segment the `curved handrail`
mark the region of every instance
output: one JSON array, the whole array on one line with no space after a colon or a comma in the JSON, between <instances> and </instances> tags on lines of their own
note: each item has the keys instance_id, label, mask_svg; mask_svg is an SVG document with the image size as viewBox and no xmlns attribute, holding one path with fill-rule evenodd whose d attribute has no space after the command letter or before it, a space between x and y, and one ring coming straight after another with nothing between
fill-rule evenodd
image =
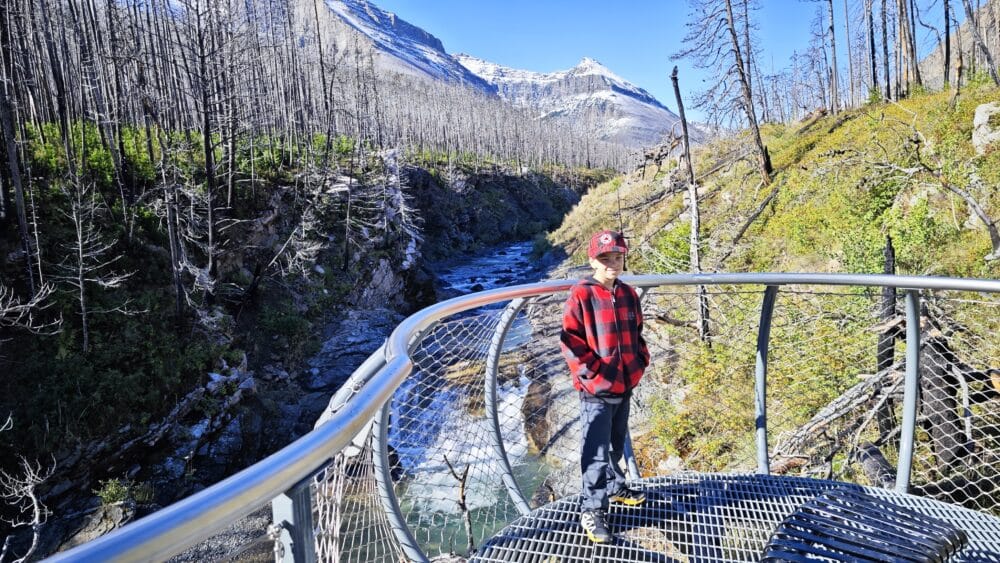
<instances>
[{"instance_id":1,"label":"curved handrail","mask_svg":"<svg viewBox=\"0 0 1000 563\"><path fill-rule=\"evenodd\" d=\"M145 561L166 559L211 536L323 468L331 458L348 445L411 372L414 367L407 351L412 338L442 318L493 303L524 297L557 293L569 290L576 280L559 280L501 288L454 298L424 309L408 317L393 331L386 345L386 365L359 389L357 394L323 424L291 444L252 466L208 488L107 535L52 557L49 561ZM937 277L847 274L769 273L740 273L736 274L690 274L630 276L622 279L637 287L701 285L828 285L995 292L1000 293L1000 280L983 280Z\"/></svg>"}]
</instances>

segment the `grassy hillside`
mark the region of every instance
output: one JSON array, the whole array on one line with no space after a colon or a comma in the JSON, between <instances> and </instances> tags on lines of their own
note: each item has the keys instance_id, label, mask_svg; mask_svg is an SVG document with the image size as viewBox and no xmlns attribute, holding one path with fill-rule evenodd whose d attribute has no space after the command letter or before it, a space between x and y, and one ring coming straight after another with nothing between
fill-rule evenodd
<instances>
[{"instance_id":1,"label":"grassy hillside","mask_svg":"<svg viewBox=\"0 0 1000 563\"><path fill-rule=\"evenodd\" d=\"M1000 213L1000 152L995 147L978 157L971 143L974 110L978 105L1000 100L1000 90L977 84L963 92L950 107L950 92L920 95L898 103L873 104L856 111L784 125L767 125L763 131L776 172L772 186L762 186L752 166L747 140L733 137L699 148L693 155L698 182L701 217L702 265L704 271L795 271L881 273L885 236L891 236L897 252L898 273L984 277L1000 277L1000 262L983 260L992 250L987 230L958 195L942 186L943 181L971 194L994 220ZM620 214L635 251L632 266L639 273L688 272L689 228L684 175L673 160L656 169L647 167L604 183L584 198L549 240L583 262L586 235L601 226L618 227ZM738 240L737 234L773 192L772 198Z\"/></svg>"}]
</instances>

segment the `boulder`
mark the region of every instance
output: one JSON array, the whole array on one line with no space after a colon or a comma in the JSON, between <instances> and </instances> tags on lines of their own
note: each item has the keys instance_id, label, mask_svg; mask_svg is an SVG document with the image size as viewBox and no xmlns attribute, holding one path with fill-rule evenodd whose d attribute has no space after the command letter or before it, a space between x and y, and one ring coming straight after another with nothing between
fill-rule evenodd
<instances>
[{"instance_id":1,"label":"boulder","mask_svg":"<svg viewBox=\"0 0 1000 563\"><path fill-rule=\"evenodd\" d=\"M106 505L99 506L83 519L81 526L76 532L71 534L59 547L60 551L81 545L104 535L128 523L135 517L136 511L135 503L131 501L125 501Z\"/></svg>"},{"instance_id":2,"label":"boulder","mask_svg":"<svg viewBox=\"0 0 1000 563\"><path fill-rule=\"evenodd\" d=\"M972 136L972 143L978 155L983 155L988 147L1000 140L1000 106L1000 102L991 102L977 107L975 111Z\"/></svg>"}]
</instances>

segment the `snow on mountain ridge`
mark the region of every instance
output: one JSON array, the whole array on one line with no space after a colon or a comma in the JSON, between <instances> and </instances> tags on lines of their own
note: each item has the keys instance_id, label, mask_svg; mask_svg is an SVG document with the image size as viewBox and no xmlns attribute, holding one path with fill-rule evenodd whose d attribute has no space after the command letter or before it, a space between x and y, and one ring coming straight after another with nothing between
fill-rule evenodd
<instances>
[{"instance_id":1,"label":"snow on mountain ridge","mask_svg":"<svg viewBox=\"0 0 1000 563\"><path fill-rule=\"evenodd\" d=\"M630 84L598 61L589 57L584 57L578 64L567 72L582 75L590 75L588 74L603 76L615 82L623 84Z\"/></svg>"},{"instance_id":2,"label":"snow on mountain ridge","mask_svg":"<svg viewBox=\"0 0 1000 563\"><path fill-rule=\"evenodd\" d=\"M586 124L595 133L603 139L638 147L659 143L669 133L679 118L665 106L644 90L623 79L594 59L586 57L571 69L546 73L511 68L464 54L452 56L467 69L495 86L500 96L517 105L535 110L542 119L562 117Z\"/></svg>"},{"instance_id":3,"label":"snow on mountain ridge","mask_svg":"<svg viewBox=\"0 0 1000 563\"><path fill-rule=\"evenodd\" d=\"M645 90L625 80L594 59L585 57L571 69L546 73L511 68L462 53L451 56L463 66L486 81L499 87L504 83L515 83L520 82L540 84L554 83L577 77L594 76L604 80L611 89L620 91L624 95L634 97L645 103L659 107L667 111L671 111Z\"/></svg>"}]
</instances>

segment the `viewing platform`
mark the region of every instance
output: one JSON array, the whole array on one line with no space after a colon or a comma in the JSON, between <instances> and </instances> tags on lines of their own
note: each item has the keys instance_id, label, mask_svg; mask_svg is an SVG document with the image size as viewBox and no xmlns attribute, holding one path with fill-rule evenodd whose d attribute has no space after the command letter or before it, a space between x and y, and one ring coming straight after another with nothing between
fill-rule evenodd
<instances>
[{"instance_id":1,"label":"viewing platform","mask_svg":"<svg viewBox=\"0 0 1000 563\"><path fill-rule=\"evenodd\" d=\"M237 475L100 539L54 557L54 561L163 561L271 502L275 525L261 532L256 543L273 545L280 561L450 561L566 563L595 561L708 562L739 561L1000 561L1000 281L906 276L807 274L645 275L624 279L640 290L652 363L634 394L625 468L632 483L648 495L640 507L611 506L608 519L615 541L594 545L579 527L579 404L558 345L563 301L574 280L544 282L471 294L434 305L407 318L336 394L314 431Z\"/></svg>"}]
</instances>

